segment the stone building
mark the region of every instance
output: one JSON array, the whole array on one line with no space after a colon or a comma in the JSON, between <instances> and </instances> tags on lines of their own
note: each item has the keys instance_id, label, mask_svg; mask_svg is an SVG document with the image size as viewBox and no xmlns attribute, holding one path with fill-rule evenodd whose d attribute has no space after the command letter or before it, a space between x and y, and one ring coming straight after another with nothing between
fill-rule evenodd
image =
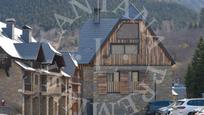
<instances>
[{"instance_id":1,"label":"stone building","mask_svg":"<svg viewBox=\"0 0 204 115\"><path fill-rule=\"evenodd\" d=\"M100 9L95 8L94 19L88 19L82 27L80 31L80 37L79 50L77 53L81 56L81 60L79 62L80 73L83 81L82 84L83 89L82 90L83 104L87 106L83 108L83 113L89 115L103 115L107 114L120 115L136 113L142 109L148 101L156 99L167 99L171 98L171 68L175 63L174 61L161 42L159 38L146 23L139 11L134 5L130 4L124 16L120 18L100 18Z\"/></svg>"},{"instance_id":2,"label":"stone building","mask_svg":"<svg viewBox=\"0 0 204 115\"><path fill-rule=\"evenodd\" d=\"M23 26L22 30L15 27L15 19L6 19L6 24L1 22L0 23L0 73L1 80L0 82L0 92L1 90L0 99L6 100L6 104L4 106L0 106L0 112L9 114L36 115L71 115L79 112L80 104L80 92L79 73L78 64L74 59L71 54L64 52L62 53L53 48L49 43L41 43L36 41L32 36L32 29L28 26Z\"/></svg>"}]
</instances>

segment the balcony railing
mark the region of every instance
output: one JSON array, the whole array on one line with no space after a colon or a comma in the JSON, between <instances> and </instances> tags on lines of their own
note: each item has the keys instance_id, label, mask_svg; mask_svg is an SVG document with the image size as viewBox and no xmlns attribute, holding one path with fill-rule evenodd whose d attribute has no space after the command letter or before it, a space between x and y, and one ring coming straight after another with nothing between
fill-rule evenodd
<instances>
[{"instance_id":1,"label":"balcony railing","mask_svg":"<svg viewBox=\"0 0 204 115\"><path fill-rule=\"evenodd\" d=\"M41 91L47 92L45 91L47 91L47 87L46 84L42 84L41 87Z\"/></svg>"},{"instance_id":2,"label":"balcony railing","mask_svg":"<svg viewBox=\"0 0 204 115\"><path fill-rule=\"evenodd\" d=\"M108 85L108 89L107 89L109 93L115 93L119 92L119 82L108 82L107 85Z\"/></svg>"},{"instance_id":3,"label":"balcony railing","mask_svg":"<svg viewBox=\"0 0 204 115\"><path fill-rule=\"evenodd\" d=\"M132 92L136 92L145 93L147 89L145 88L147 88L147 84L137 82L133 82L131 83L132 85Z\"/></svg>"},{"instance_id":4,"label":"balcony railing","mask_svg":"<svg viewBox=\"0 0 204 115\"><path fill-rule=\"evenodd\" d=\"M25 91L32 91L32 87L31 84L25 84Z\"/></svg>"}]
</instances>

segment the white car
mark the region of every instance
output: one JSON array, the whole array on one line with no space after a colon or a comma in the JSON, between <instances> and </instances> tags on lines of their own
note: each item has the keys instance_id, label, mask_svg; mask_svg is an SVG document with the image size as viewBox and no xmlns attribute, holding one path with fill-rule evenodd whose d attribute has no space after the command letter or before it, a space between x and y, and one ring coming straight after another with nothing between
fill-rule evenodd
<instances>
[{"instance_id":1,"label":"white car","mask_svg":"<svg viewBox=\"0 0 204 115\"><path fill-rule=\"evenodd\" d=\"M170 113L170 115L188 115L188 113L199 107L200 107L204 106L204 98L194 98L190 99L184 99L178 100L176 105L172 107L173 109Z\"/></svg>"},{"instance_id":2,"label":"white car","mask_svg":"<svg viewBox=\"0 0 204 115\"><path fill-rule=\"evenodd\" d=\"M204 115L204 107L202 108L193 115Z\"/></svg>"}]
</instances>

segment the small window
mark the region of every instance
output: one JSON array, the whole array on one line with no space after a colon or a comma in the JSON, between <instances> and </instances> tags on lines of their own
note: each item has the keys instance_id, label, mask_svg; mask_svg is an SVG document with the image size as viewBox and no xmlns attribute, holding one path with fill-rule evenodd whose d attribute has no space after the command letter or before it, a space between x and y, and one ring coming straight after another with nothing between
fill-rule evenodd
<instances>
[{"instance_id":1,"label":"small window","mask_svg":"<svg viewBox=\"0 0 204 115\"><path fill-rule=\"evenodd\" d=\"M124 49L124 45L117 45L113 44L115 45L111 45L112 49L111 53L112 51L112 54L124 54L125 53Z\"/></svg>"},{"instance_id":2,"label":"small window","mask_svg":"<svg viewBox=\"0 0 204 115\"><path fill-rule=\"evenodd\" d=\"M133 92L137 90L141 90L140 89L139 86L139 72L131 72L131 77L130 75L131 79L130 79L132 84L131 88L133 91ZM138 88L139 88L139 89L138 89Z\"/></svg>"},{"instance_id":3,"label":"small window","mask_svg":"<svg viewBox=\"0 0 204 115\"><path fill-rule=\"evenodd\" d=\"M138 46L136 45L125 45L125 54L137 54L138 52Z\"/></svg>"},{"instance_id":4,"label":"small window","mask_svg":"<svg viewBox=\"0 0 204 115\"><path fill-rule=\"evenodd\" d=\"M59 87L59 81L58 77L56 81L57 87Z\"/></svg>"},{"instance_id":5,"label":"small window","mask_svg":"<svg viewBox=\"0 0 204 115\"><path fill-rule=\"evenodd\" d=\"M127 44L129 45L123 44L114 44L110 46L112 47L111 52L113 54L137 54L138 52L138 45L134 44Z\"/></svg>"},{"instance_id":6,"label":"small window","mask_svg":"<svg viewBox=\"0 0 204 115\"><path fill-rule=\"evenodd\" d=\"M38 85L38 75L35 75L35 85Z\"/></svg>"},{"instance_id":7,"label":"small window","mask_svg":"<svg viewBox=\"0 0 204 115\"><path fill-rule=\"evenodd\" d=\"M31 84L31 78L28 76L23 76L23 77L25 84Z\"/></svg>"},{"instance_id":8,"label":"small window","mask_svg":"<svg viewBox=\"0 0 204 115\"><path fill-rule=\"evenodd\" d=\"M49 81L51 82L49 83L51 87L52 85L52 78L51 76Z\"/></svg>"}]
</instances>

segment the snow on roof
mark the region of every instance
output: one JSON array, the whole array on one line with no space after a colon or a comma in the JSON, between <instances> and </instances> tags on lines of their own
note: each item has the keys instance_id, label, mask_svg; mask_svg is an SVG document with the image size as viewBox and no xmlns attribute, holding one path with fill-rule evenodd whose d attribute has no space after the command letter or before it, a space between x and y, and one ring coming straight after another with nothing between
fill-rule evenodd
<instances>
[{"instance_id":1,"label":"snow on roof","mask_svg":"<svg viewBox=\"0 0 204 115\"><path fill-rule=\"evenodd\" d=\"M21 59L21 57L16 49L14 45L14 43L18 43L17 42L10 39L4 36L0 33L0 46L6 53L12 57Z\"/></svg>"},{"instance_id":2,"label":"snow on roof","mask_svg":"<svg viewBox=\"0 0 204 115\"><path fill-rule=\"evenodd\" d=\"M12 57L22 59L22 58L18 52L14 45L16 43L23 43L23 42L22 38L21 40L22 30L15 27L14 32L14 40L11 39L4 35L3 34L3 28L6 28L6 24L2 22L0 22L0 46L6 53ZM32 38L32 42L37 42L33 37Z\"/></svg>"},{"instance_id":3,"label":"snow on roof","mask_svg":"<svg viewBox=\"0 0 204 115\"><path fill-rule=\"evenodd\" d=\"M51 72L50 71L43 69L35 69L31 67L30 67L27 65L19 61L15 61L16 65L17 64L24 69L28 71L34 71L40 73L44 74L42 73L55 76L60 76L71 77L71 76L62 71L59 72L61 73Z\"/></svg>"},{"instance_id":4,"label":"snow on roof","mask_svg":"<svg viewBox=\"0 0 204 115\"><path fill-rule=\"evenodd\" d=\"M76 59L75 59L73 55L72 56L70 52L69 54L76 67L78 67L78 63Z\"/></svg>"},{"instance_id":5,"label":"snow on roof","mask_svg":"<svg viewBox=\"0 0 204 115\"><path fill-rule=\"evenodd\" d=\"M63 76L68 77L72 77L70 75L65 72L61 70L62 71L60 71Z\"/></svg>"},{"instance_id":6,"label":"snow on roof","mask_svg":"<svg viewBox=\"0 0 204 115\"><path fill-rule=\"evenodd\" d=\"M14 40L20 43L24 42L23 41L21 38L22 32L22 30L16 27L15 26L14 33ZM2 22L0 22L0 32L3 32L3 30L1 29L6 28L6 24ZM31 42L37 42L36 39L35 40L33 36L31 39Z\"/></svg>"},{"instance_id":7,"label":"snow on roof","mask_svg":"<svg viewBox=\"0 0 204 115\"><path fill-rule=\"evenodd\" d=\"M37 70L26 65L25 64L18 61L15 61L16 65L17 64L24 69L30 71L35 71Z\"/></svg>"},{"instance_id":8,"label":"snow on roof","mask_svg":"<svg viewBox=\"0 0 204 115\"><path fill-rule=\"evenodd\" d=\"M63 55L58 51L49 43L48 44L49 46L52 51L59 55Z\"/></svg>"}]
</instances>

